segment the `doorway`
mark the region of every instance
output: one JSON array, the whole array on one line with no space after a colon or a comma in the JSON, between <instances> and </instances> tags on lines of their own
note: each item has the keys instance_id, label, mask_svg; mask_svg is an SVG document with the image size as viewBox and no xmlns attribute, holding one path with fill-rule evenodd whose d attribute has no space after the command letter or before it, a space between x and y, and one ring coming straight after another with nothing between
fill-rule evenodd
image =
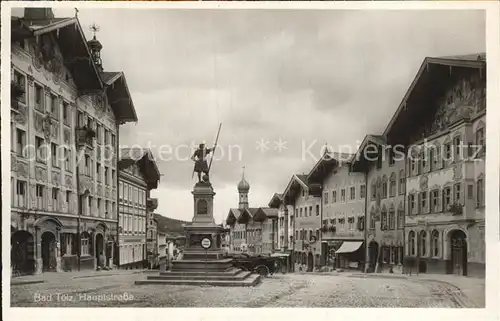
<instances>
[{"instance_id":1,"label":"doorway","mask_svg":"<svg viewBox=\"0 0 500 321\"><path fill-rule=\"evenodd\" d=\"M12 234L11 239L11 263L14 276L17 276L33 274L35 270L34 249L34 239L32 234L26 231L17 231Z\"/></svg>"},{"instance_id":2,"label":"doorway","mask_svg":"<svg viewBox=\"0 0 500 321\"><path fill-rule=\"evenodd\" d=\"M456 275L467 276L467 247L466 234L460 230L456 230L451 233L450 239L451 243L451 255L452 273Z\"/></svg>"},{"instance_id":3,"label":"doorway","mask_svg":"<svg viewBox=\"0 0 500 321\"><path fill-rule=\"evenodd\" d=\"M42 270L44 272L52 271L56 271L56 254L57 256L56 249L56 240L55 235L51 232L44 232L41 237L42 263L43 263Z\"/></svg>"}]
</instances>

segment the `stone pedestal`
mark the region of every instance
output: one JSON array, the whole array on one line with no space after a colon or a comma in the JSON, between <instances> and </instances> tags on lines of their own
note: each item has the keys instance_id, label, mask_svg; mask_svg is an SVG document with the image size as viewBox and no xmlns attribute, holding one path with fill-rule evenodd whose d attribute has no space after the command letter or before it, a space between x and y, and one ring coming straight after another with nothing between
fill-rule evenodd
<instances>
[{"instance_id":1,"label":"stone pedestal","mask_svg":"<svg viewBox=\"0 0 500 321\"><path fill-rule=\"evenodd\" d=\"M149 284L205 285L218 286L253 286L259 283L261 279L259 275L233 267L231 258L223 259L222 236L224 229L222 226L215 224L213 213L213 201L215 193L209 182L196 183L192 192L194 199L194 215L191 224L185 225L186 241L182 260L172 260L172 267L170 271L166 272L162 272L157 276L148 276L147 280L134 282L138 285ZM206 250L200 245L203 238L209 238L212 242L210 248Z\"/></svg>"}]
</instances>

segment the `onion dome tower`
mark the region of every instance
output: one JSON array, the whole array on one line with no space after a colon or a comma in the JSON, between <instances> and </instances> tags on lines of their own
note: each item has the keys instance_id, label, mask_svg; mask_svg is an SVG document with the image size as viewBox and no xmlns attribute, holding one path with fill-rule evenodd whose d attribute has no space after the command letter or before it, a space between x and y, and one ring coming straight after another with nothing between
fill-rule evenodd
<instances>
[{"instance_id":1,"label":"onion dome tower","mask_svg":"<svg viewBox=\"0 0 500 321\"><path fill-rule=\"evenodd\" d=\"M245 180L244 173L244 168L243 166L242 178L237 187L238 188L239 198L239 209L244 209L249 207L248 199L248 195L250 187L249 183Z\"/></svg>"}]
</instances>

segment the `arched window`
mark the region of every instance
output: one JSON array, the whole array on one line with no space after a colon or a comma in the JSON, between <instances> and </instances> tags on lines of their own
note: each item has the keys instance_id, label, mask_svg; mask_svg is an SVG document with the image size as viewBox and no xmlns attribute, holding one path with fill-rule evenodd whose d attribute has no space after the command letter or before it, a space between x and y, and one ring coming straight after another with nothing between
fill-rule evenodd
<instances>
[{"instance_id":1,"label":"arched window","mask_svg":"<svg viewBox=\"0 0 500 321\"><path fill-rule=\"evenodd\" d=\"M437 230L433 230L431 234L431 246L432 256L434 257L438 257L439 255L439 233Z\"/></svg>"},{"instance_id":2,"label":"arched window","mask_svg":"<svg viewBox=\"0 0 500 321\"><path fill-rule=\"evenodd\" d=\"M397 227L398 229L402 229L404 226L404 219L405 211L403 206L401 202L398 208L397 221Z\"/></svg>"},{"instance_id":3,"label":"arched window","mask_svg":"<svg viewBox=\"0 0 500 321\"><path fill-rule=\"evenodd\" d=\"M421 231L420 234L420 246L419 244L420 250L420 254L423 256L427 256L427 250L426 246L427 242L427 234L425 231Z\"/></svg>"},{"instance_id":4,"label":"arched window","mask_svg":"<svg viewBox=\"0 0 500 321\"><path fill-rule=\"evenodd\" d=\"M382 198L387 198L388 196L388 181L387 176L384 175L382 179Z\"/></svg>"},{"instance_id":5,"label":"arched window","mask_svg":"<svg viewBox=\"0 0 500 321\"><path fill-rule=\"evenodd\" d=\"M391 206L389 210L389 228L390 230L394 230L396 226L395 225L395 211L393 206L391 203Z\"/></svg>"},{"instance_id":6,"label":"arched window","mask_svg":"<svg viewBox=\"0 0 500 321\"><path fill-rule=\"evenodd\" d=\"M388 226L387 217L387 210L385 206L386 205L384 205L381 212L381 230L387 230Z\"/></svg>"},{"instance_id":7,"label":"arched window","mask_svg":"<svg viewBox=\"0 0 500 321\"><path fill-rule=\"evenodd\" d=\"M375 219L376 211L374 207L372 207L370 214L370 229L375 229Z\"/></svg>"},{"instance_id":8,"label":"arched window","mask_svg":"<svg viewBox=\"0 0 500 321\"><path fill-rule=\"evenodd\" d=\"M404 195L405 193L405 174L404 170L400 170L399 175L399 193L400 195Z\"/></svg>"},{"instance_id":9,"label":"arched window","mask_svg":"<svg viewBox=\"0 0 500 321\"><path fill-rule=\"evenodd\" d=\"M374 180L372 180L371 188L371 192L372 200L376 199L377 190L377 186L375 178Z\"/></svg>"},{"instance_id":10,"label":"arched window","mask_svg":"<svg viewBox=\"0 0 500 321\"><path fill-rule=\"evenodd\" d=\"M389 194L390 197L395 197L396 195L396 174L393 172L390 177Z\"/></svg>"},{"instance_id":11,"label":"arched window","mask_svg":"<svg viewBox=\"0 0 500 321\"><path fill-rule=\"evenodd\" d=\"M409 238L408 236L409 242L409 253L411 256L415 256L416 249L415 248L415 233L414 231L410 231L409 234Z\"/></svg>"}]
</instances>

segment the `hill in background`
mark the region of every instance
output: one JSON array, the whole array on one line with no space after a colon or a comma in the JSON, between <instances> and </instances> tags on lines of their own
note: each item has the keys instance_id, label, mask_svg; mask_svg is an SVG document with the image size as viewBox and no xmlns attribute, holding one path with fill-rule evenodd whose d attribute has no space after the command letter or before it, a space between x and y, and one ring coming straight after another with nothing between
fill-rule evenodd
<instances>
[{"instance_id":1,"label":"hill in background","mask_svg":"<svg viewBox=\"0 0 500 321\"><path fill-rule=\"evenodd\" d=\"M187 221L184 221L163 216L155 213L154 216L155 219L158 223L158 231L166 232L167 233L172 235L173 236L184 236L184 230L182 225L188 223Z\"/></svg>"}]
</instances>

